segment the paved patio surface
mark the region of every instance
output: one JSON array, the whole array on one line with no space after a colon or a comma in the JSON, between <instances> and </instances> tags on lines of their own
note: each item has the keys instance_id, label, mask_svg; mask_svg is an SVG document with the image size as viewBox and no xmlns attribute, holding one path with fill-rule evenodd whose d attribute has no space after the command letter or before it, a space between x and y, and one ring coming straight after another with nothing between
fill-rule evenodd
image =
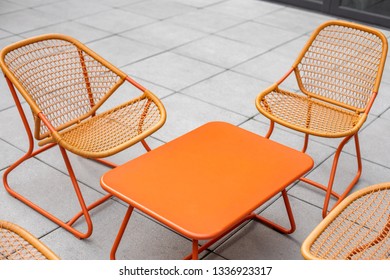
<instances>
[{"instance_id":1,"label":"paved patio surface","mask_svg":"<svg viewBox=\"0 0 390 280\"><path fill-rule=\"evenodd\" d=\"M279 4L255 0L85 0L0 0L0 47L34 35L49 33L63 33L73 36L119 67L160 97L166 107L168 117L165 126L148 139L148 143L155 148L207 122L218 120L227 122L264 136L269 123L255 108L254 100L258 93L285 73L316 26L333 17ZM282 235L256 222L245 223L201 255L205 259L302 259L300 247L304 239L321 220L321 210L324 194L302 183L292 185L288 192L298 228L292 235ZM91 212L95 231L87 240L80 240L12 197L0 187L0 218L19 224L39 238L63 259L109 259L110 250L127 206L114 198ZM11 174L10 181L14 187L65 220L78 210L68 176L58 149L54 149L31 160ZM363 175L354 190L390 180L390 63L387 63L378 98L373 106L370 116L360 134L363 163ZM117 259L180 259L191 251L191 241L137 211L133 215L117 254ZM27 150L26 135L4 80L0 80L0 175ZM88 204L105 194L99 184L100 176L109 169L102 165L71 155L71 160ZM314 158L315 166L308 176L325 183L338 142L314 138L307 151ZM355 172L355 159L353 145L349 144L341 156L339 174L335 183L336 190L345 185ZM259 209L263 215L284 224L288 223L281 198L277 197ZM302 135L278 126L271 138L299 150L304 140ZM116 162L123 163L144 153L141 145L137 145L113 157ZM85 222L79 221L76 228L85 229ZM390 31L382 29L386 36L390 38ZM126 94L120 91L119 101ZM199 193L199 200L207 194ZM291 88L297 87L291 82Z\"/></svg>"}]
</instances>

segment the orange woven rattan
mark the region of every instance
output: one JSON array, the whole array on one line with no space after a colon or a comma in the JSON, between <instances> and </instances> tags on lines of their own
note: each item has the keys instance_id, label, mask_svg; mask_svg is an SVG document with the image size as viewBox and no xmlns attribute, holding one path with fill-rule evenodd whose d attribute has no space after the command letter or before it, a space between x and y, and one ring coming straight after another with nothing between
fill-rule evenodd
<instances>
[{"instance_id":1,"label":"orange woven rattan","mask_svg":"<svg viewBox=\"0 0 390 280\"><path fill-rule=\"evenodd\" d=\"M307 259L347 259L351 260L358 259L390 259L390 183L385 183L366 188L349 196L322 221L307 238L302 246L302 254Z\"/></svg>"},{"instance_id":2,"label":"orange woven rattan","mask_svg":"<svg viewBox=\"0 0 390 280\"><path fill-rule=\"evenodd\" d=\"M327 215L331 195L337 199L336 204L346 197L349 192L360 178L362 166L358 136L358 132L367 118L368 114L377 95L380 84L386 58L388 47L387 39L382 33L372 28L365 26L343 21L334 20L323 23L313 33L289 71L278 81L259 94L256 99L256 108L272 122L266 137L271 137L275 123L306 134L302 151L305 152L308 146L309 135L330 138L343 138L338 147L335 154L327 186L303 177L302 181L326 191L323 208L323 217ZM344 146L352 137L354 138L357 158L357 173L348 186L346 186L343 193L337 194L332 189L336 173L339 157ZM295 92L284 89L284 81L294 72L299 91Z\"/></svg>"},{"instance_id":3,"label":"orange woven rattan","mask_svg":"<svg viewBox=\"0 0 390 280\"><path fill-rule=\"evenodd\" d=\"M12 223L5 221L0 220L0 260L58 260L59 258L46 246L40 241L24 229Z\"/></svg>"},{"instance_id":4,"label":"orange woven rattan","mask_svg":"<svg viewBox=\"0 0 390 280\"><path fill-rule=\"evenodd\" d=\"M20 41L4 48L0 53L0 64L29 138L29 148L26 154L6 170L3 175L4 186L10 194L80 238L88 238L92 232L92 222L88 211L109 199L112 195L106 195L90 205L86 205L67 154L67 150L82 157L93 159L111 167L117 165L101 158L113 155L139 142L149 151L145 138L152 134L164 124L166 117L165 110L161 102L156 96L74 38L60 34L46 34ZM82 210L69 221L64 222L15 191L8 184L8 174L23 162L57 145L58 145ZM127 81L141 91L126 102L104 112L100 109L109 107L106 102L115 91ZM31 108L35 124L33 134L15 88L16 88ZM89 228L82 234L71 225L83 215ZM34 137L42 148L35 150Z\"/></svg>"},{"instance_id":5,"label":"orange woven rattan","mask_svg":"<svg viewBox=\"0 0 390 280\"><path fill-rule=\"evenodd\" d=\"M373 95L377 93L387 52L387 41L384 35L373 29L341 21L330 21L319 27L314 33L306 45L293 66L297 82L301 90L300 94L289 93L279 88L282 81L267 89L258 96L256 104L261 113L278 123L302 132L323 137L341 137L355 133L364 122L366 110ZM310 104L315 105L310 109ZM295 114L299 116L290 116Z\"/></svg>"},{"instance_id":6,"label":"orange woven rattan","mask_svg":"<svg viewBox=\"0 0 390 280\"><path fill-rule=\"evenodd\" d=\"M60 133L59 132L61 145L70 151L86 157L104 157L115 153L118 148L122 151L125 142L130 139L134 139L143 132L152 128L160 121L161 117L160 111L156 104L146 96L144 96L130 101L111 110L105 112L87 120Z\"/></svg>"},{"instance_id":7,"label":"orange woven rattan","mask_svg":"<svg viewBox=\"0 0 390 280\"><path fill-rule=\"evenodd\" d=\"M163 124L165 113L162 106L156 97L148 91L138 98L124 104L112 111L99 115L97 120L93 120L97 110L126 79L127 75L113 66L74 39L64 35L52 34L34 38L9 46L2 51L0 65L7 76L13 83L30 105L34 115L35 125L35 138L39 140L45 139L40 145L50 142L57 142L71 151L82 156L95 158L108 156L118 152L140 140L138 136L155 130ZM53 133L41 120L38 113L42 113L58 133ZM108 129L109 123L114 126L121 127L121 129ZM66 132L62 132L65 128L70 128ZM77 141L74 137L82 137ZM114 131L115 135L109 133Z\"/></svg>"},{"instance_id":8,"label":"orange woven rattan","mask_svg":"<svg viewBox=\"0 0 390 280\"><path fill-rule=\"evenodd\" d=\"M264 106L265 110L276 118L286 120L290 125L290 127L309 133L315 131L316 135L329 136L347 135L352 133L356 125L362 123L365 119L362 114L356 113L341 107L312 98L308 98L304 95L297 93L290 92L286 90L276 88L268 94L261 104Z\"/></svg>"}]
</instances>

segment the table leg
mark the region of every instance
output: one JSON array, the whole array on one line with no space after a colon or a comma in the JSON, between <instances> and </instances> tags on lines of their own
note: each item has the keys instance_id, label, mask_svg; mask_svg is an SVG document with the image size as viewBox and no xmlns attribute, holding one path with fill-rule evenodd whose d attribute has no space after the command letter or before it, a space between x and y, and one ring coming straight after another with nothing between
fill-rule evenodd
<instances>
[{"instance_id":1,"label":"table leg","mask_svg":"<svg viewBox=\"0 0 390 280\"><path fill-rule=\"evenodd\" d=\"M291 208L286 190L282 190L282 195L285 205L286 209L290 223L290 229L288 229L277 224L259 215L255 215L255 218L264 224L282 233L289 234L293 233L295 231L296 227L293 215Z\"/></svg>"},{"instance_id":2,"label":"table leg","mask_svg":"<svg viewBox=\"0 0 390 280\"><path fill-rule=\"evenodd\" d=\"M192 259L194 260L198 260L198 256L199 252L198 249L199 251L198 244L198 240L196 240L194 239L192 243Z\"/></svg>"},{"instance_id":3,"label":"table leg","mask_svg":"<svg viewBox=\"0 0 390 280\"><path fill-rule=\"evenodd\" d=\"M111 252L110 257L111 260L115 260L115 255L120 242L122 238L124 232L127 226L129 220L133 211L134 207L130 206L129 206L122 223L116 238L113 245Z\"/></svg>"}]
</instances>

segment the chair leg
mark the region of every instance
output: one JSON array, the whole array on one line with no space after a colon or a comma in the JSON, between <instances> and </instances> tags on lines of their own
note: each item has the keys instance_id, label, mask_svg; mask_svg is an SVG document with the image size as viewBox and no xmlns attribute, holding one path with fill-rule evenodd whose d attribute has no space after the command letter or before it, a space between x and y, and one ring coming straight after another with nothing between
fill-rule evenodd
<instances>
[{"instance_id":1,"label":"chair leg","mask_svg":"<svg viewBox=\"0 0 390 280\"><path fill-rule=\"evenodd\" d=\"M86 206L76 179L65 150L61 146L60 149L69 173L70 177L81 207L82 211L71 219L68 223L62 221L15 191L9 186L8 179L8 175L16 168L25 161L57 145L56 143L50 143L41 148L34 151L34 142L32 133L28 121L21 104L19 98L13 85L10 80L6 77L6 80L10 90L27 135L28 139L29 147L25 155L6 169L3 175L3 183L6 190L9 194L27 205L33 209L67 230L79 238L88 238L92 233L92 225L88 210L89 210L99 205L111 197L111 195L107 195L94 203L87 207ZM84 214L88 225L88 229L86 233L82 233L73 228L72 224Z\"/></svg>"},{"instance_id":2,"label":"chair leg","mask_svg":"<svg viewBox=\"0 0 390 280\"><path fill-rule=\"evenodd\" d=\"M274 121L271 120L270 123L269 129L266 135L265 134L265 138L268 138L269 139L272 134L274 127Z\"/></svg>"},{"instance_id":3,"label":"chair leg","mask_svg":"<svg viewBox=\"0 0 390 280\"><path fill-rule=\"evenodd\" d=\"M358 135L357 132L354 136L356 153L357 167L358 167L355 176L348 186L345 188L344 192L340 195L339 196L337 201L330 211L345 198L358 181L361 175L362 171L362 163ZM335 179L337 165L339 156L344 145L349 139L344 143L341 143L339 147L336 152L329 181L328 183L328 187L323 209L323 217L327 216L327 211L331 194L332 187L334 182L334 177Z\"/></svg>"},{"instance_id":4,"label":"chair leg","mask_svg":"<svg viewBox=\"0 0 390 280\"><path fill-rule=\"evenodd\" d=\"M88 229L86 233L82 233L70 226L74 221L71 223L66 223L62 221L50 213L43 209L20 194L11 188L8 182L8 175L17 167L22 163L27 160L57 145L55 144L50 144L46 146L33 152L33 148L31 144L28 151L25 155L12 165L4 172L3 177L3 183L5 188L9 194L27 205L33 209L49 219L67 230L79 238L88 238L92 233L92 225L90 217L86 206L79 187L70 164L69 160L64 150L60 147L62 153L73 185L83 213L87 221Z\"/></svg>"},{"instance_id":5,"label":"chair leg","mask_svg":"<svg viewBox=\"0 0 390 280\"><path fill-rule=\"evenodd\" d=\"M358 134L356 134L346 137L343 140L339 145L336 151L333 161L332 167L329 178L327 186L321 184L304 177L301 177L300 180L304 182L326 191L323 207L322 214L323 218L327 217L329 204L331 196L337 198L337 201L331 210L339 203L345 198L358 181L361 175L362 169L362 164ZM337 169L338 163L339 158L341 154L341 152L345 145L352 137L354 137L355 143L357 164L358 168L354 178L345 189L341 195L337 193L332 190Z\"/></svg>"}]
</instances>

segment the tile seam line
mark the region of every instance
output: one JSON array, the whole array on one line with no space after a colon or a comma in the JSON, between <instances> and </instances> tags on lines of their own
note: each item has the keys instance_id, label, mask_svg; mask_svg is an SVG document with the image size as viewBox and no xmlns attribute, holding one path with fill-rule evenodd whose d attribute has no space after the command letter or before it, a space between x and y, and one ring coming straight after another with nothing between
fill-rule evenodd
<instances>
[{"instance_id":1,"label":"tile seam line","mask_svg":"<svg viewBox=\"0 0 390 280\"><path fill-rule=\"evenodd\" d=\"M47 166L68 177L70 177L68 173L61 170L47 162L46 162L38 157L36 156L35 156L31 158L33 158L37 160ZM104 196L106 194L94 188L88 184L81 180L77 179L77 182L82 184L92 190ZM3 141L13 147L25 154L27 152L14 145L8 141L2 138L0 138ZM9 168L10 164L9 166L4 169ZM11 166L13 164L12 162ZM29 160L28 158L27 161ZM4 170L3 168L2 170Z\"/></svg>"},{"instance_id":2,"label":"tile seam line","mask_svg":"<svg viewBox=\"0 0 390 280\"><path fill-rule=\"evenodd\" d=\"M131 27L128 29L121 31L117 32L113 32L102 29L96 26L87 24L82 22L77 21L81 19L84 17L82 17L75 19L71 19L70 21L92 28L109 33L112 35L118 35L118 36L122 33L123 33L134 30L138 28L139 28L154 24L159 21L155 19L147 17L146 18L150 19L155 20L155 21L132 27ZM96 16L98 14L93 14L93 16ZM125 37L125 38L130 39L132 38ZM139 16L138 14L135 15ZM120 10L119 8L118 10ZM101 11L100 13L102 13ZM130 11L129 13L131 13ZM91 16L90 14L89 16ZM98 38L97 40L99 40Z\"/></svg>"},{"instance_id":3,"label":"tile seam line","mask_svg":"<svg viewBox=\"0 0 390 280\"><path fill-rule=\"evenodd\" d=\"M112 10L116 9L109 6L103 6L107 7L107 10L101 10L101 11L94 12L90 14L86 14L82 16L73 18L65 19L68 21L73 21L78 20L82 18L93 16L97 15L101 13L108 12L106 11L108 10ZM59 2L55 2L46 4L39 6L30 8L38 12L42 13L46 15L50 15L51 14L43 11L41 11L36 8L53 5L53 4L63 2L61 1L57 1ZM101 3L100 5L102 5Z\"/></svg>"},{"instance_id":4,"label":"tile seam line","mask_svg":"<svg viewBox=\"0 0 390 280\"><path fill-rule=\"evenodd\" d=\"M197 97L192 96L188 94L180 92L176 93L187 97L190 98L200 101L207 104L232 113L239 115L248 119L249 118L253 118L251 116L245 115L239 112L237 112L231 109L221 106L217 104L212 103L204 100Z\"/></svg>"}]
</instances>

